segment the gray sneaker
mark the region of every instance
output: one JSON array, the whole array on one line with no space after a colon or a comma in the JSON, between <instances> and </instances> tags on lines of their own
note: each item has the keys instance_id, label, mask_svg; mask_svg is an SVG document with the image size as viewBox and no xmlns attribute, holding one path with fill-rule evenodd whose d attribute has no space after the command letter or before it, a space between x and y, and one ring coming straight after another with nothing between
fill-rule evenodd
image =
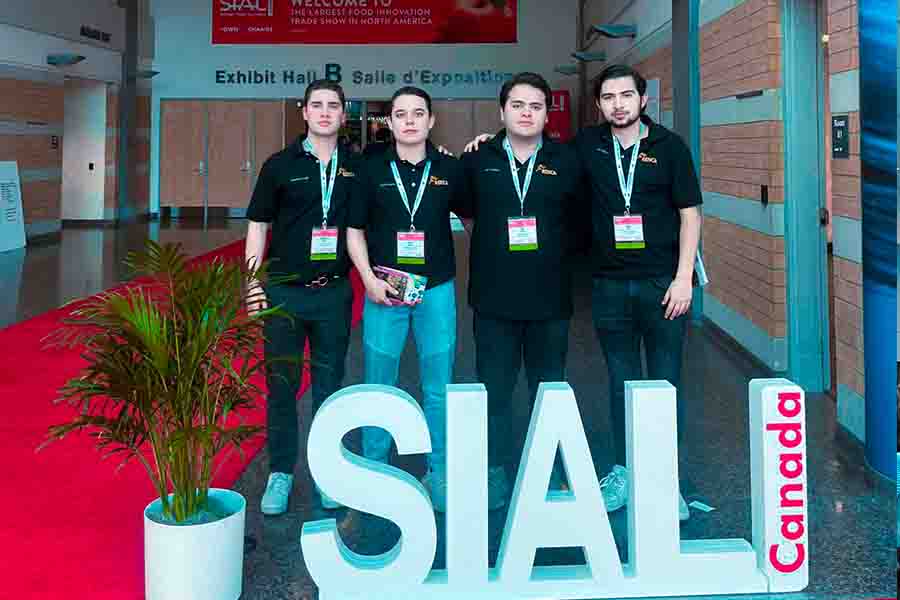
<instances>
[{"instance_id":1,"label":"gray sneaker","mask_svg":"<svg viewBox=\"0 0 900 600\"><path fill-rule=\"evenodd\" d=\"M496 510L506 506L509 493L509 484L505 468L501 467L490 467L488 470L488 510Z\"/></svg>"},{"instance_id":2,"label":"gray sneaker","mask_svg":"<svg viewBox=\"0 0 900 600\"><path fill-rule=\"evenodd\" d=\"M429 469L422 478L421 482L429 496L431 500L434 510L438 512L446 512L447 494L447 485L446 474L442 471Z\"/></svg>"},{"instance_id":3,"label":"gray sneaker","mask_svg":"<svg viewBox=\"0 0 900 600\"><path fill-rule=\"evenodd\" d=\"M600 487L604 502L607 512L613 512L621 508L627 504L628 496L628 470L623 466L619 465L615 465L610 473L600 481Z\"/></svg>"},{"instance_id":4,"label":"gray sneaker","mask_svg":"<svg viewBox=\"0 0 900 600\"><path fill-rule=\"evenodd\" d=\"M261 512L265 515L273 516L283 514L287 510L290 494L292 490L294 478L292 474L277 472L272 472L269 476L266 488L261 501Z\"/></svg>"}]
</instances>

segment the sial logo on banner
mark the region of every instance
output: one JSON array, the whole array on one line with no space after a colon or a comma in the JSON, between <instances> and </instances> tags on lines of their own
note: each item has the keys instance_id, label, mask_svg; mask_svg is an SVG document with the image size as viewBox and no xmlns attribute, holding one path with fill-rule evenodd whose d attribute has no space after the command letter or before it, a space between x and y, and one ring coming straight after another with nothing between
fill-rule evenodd
<instances>
[{"instance_id":1,"label":"sial logo on banner","mask_svg":"<svg viewBox=\"0 0 900 600\"><path fill-rule=\"evenodd\" d=\"M749 385L752 507L752 543L742 539L681 540L678 516L678 477L675 388L663 381L626 382L626 443L629 472L628 563L620 563L574 392L566 383L540 384L495 568L488 567L487 454L487 393L481 384L450 385L447 391L447 459L446 570L431 570L437 545L437 530L432 505L421 483L406 472L350 453L340 442L346 433L363 426L381 427L392 434L400 455L430 452L431 442L424 414L416 401L407 394L390 386L351 386L332 395L316 413L308 440L310 473L323 491L343 505L393 521L401 531L400 542L380 556L360 556L344 545L334 519L306 522L300 540L306 565L319 590L320 600L497 599L539 598L570 599L792 592L807 587L809 558L806 461L805 394L787 379L753 380ZM537 548L582 547L586 561L583 565L532 567ZM564 460L570 491L547 491L557 449Z\"/></svg>"},{"instance_id":2,"label":"sial logo on banner","mask_svg":"<svg viewBox=\"0 0 900 600\"><path fill-rule=\"evenodd\" d=\"M270 17L274 16L274 6L275 0L218 0L219 12L220 16L266 16Z\"/></svg>"}]
</instances>

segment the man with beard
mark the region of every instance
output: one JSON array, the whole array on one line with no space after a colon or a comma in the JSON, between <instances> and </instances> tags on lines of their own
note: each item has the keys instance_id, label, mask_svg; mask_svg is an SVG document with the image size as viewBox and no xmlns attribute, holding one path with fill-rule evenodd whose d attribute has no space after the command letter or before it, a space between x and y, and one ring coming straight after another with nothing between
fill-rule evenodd
<instances>
[{"instance_id":1,"label":"man with beard","mask_svg":"<svg viewBox=\"0 0 900 600\"><path fill-rule=\"evenodd\" d=\"M597 336L606 358L609 373L614 461L599 470L609 473L600 484L608 512L628 504L628 472L626 468L624 381L643 379L640 345L643 341L650 380L665 380L680 389L682 365L682 348L692 296L692 279L701 227L701 191L689 148L678 136L643 115L647 102L645 78L627 65L611 65L595 81L593 97L606 123L583 129L573 142L588 177L592 219L593 315ZM682 495L679 499L679 518L684 521L691 515ZM684 428L683 402L678 400L678 421L679 441Z\"/></svg>"}]
</instances>

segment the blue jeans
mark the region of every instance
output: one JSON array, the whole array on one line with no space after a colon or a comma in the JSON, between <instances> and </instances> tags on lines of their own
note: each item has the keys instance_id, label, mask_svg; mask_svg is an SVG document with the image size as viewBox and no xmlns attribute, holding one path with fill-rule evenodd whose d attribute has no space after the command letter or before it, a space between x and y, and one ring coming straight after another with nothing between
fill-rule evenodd
<instances>
[{"instance_id":1,"label":"blue jeans","mask_svg":"<svg viewBox=\"0 0 900 600\"><path fill-rule=\"evenodd\" d=\"M456 309L455 284L452 280L427 290L422 303L415 306L387 306L375 304L366 299L363 315L364 375L365 383L396 386L400 359L406 343L411 321L418 354L424 411L431 435L432 451L428 458L429 469L445 469L446 451L446 386L451 383L454 364L456 343ZM363 429L363 453L367 458L387 462L391 447L391 436L380 428L368 427Z\"/></svg>"},{"instance_id":2,"label":"blue jeans","mask_svg":"<svg viewBox=\"0 0 900 600\"><path fill-rule=\"evenodd\" d=\"M614 460L599 460L598 471L602 476L611 469L613 464L626 465L624 381L644 379L640 349L643 342L647 363L647 380L666 380L677 389L677 414L679 443L683 441L684 421L684 409L680 390L683 346L689 312L673 320L665 319L665 307L660 303L672 281L672 277L659 277L650 279L624 280L597 278L593 279L593 317L598 339L606 359L610 384L610 411L614 452Z\"/></svg>"}]
</instances>

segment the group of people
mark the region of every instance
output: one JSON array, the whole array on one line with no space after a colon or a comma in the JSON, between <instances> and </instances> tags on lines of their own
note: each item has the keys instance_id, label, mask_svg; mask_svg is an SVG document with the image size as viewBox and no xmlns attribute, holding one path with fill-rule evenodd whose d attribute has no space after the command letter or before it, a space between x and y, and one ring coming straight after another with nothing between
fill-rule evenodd
<instances>
[{"instance_id":1,"label":"group of people","mask_svg":"<svg viewBox=\"0 0 900 600\"><path fill-rule=\"evenodd\" d=\"M292 318L272 318L266 323L266 357L297 355L310 340L313 412L342 384L351 323L352 291L347 277L352 263L366 288L363 322L364 383L396 385L401 355L411 326L418 354L423 410L433 439L423 483L437 511L446 510L446 386L453 382L456 341L456 263L450 212L464 219L471 237L468 300L473 312L477 378L488 391L489 509L501 508L508 500L513 441L509 424L513 391L523 361L532 403L540 382L564 381L572 303L573 258L580 249L590 246L594 326L609 369L611 429L615 452L598 467L606 510L613 511L627 504L624 381L643 379L640 344L644 344L649 379L664 379L679 388L687 316L691 305L695 257L700 235L702 197L689 149L678 136L646 117L646 80L629 65L612 65L595 80L594 99L602 115L602 124L585 128L566 145L544 135L552 91L540 74L520 73L505 82L498 96L502 128L495 136L480 135L459 159L443 152L428 140L435 122L430 95L420 88L402 87L390 101L389 127L395 142L365 159L338 144L338 133L345 120L343 90L326 79L309 85L302 106L308 134L265 161L247 212L246 260L255 265L268 258L270 273L290 276L290 281L269 282L247 291L250 311L277 304ZM265 515L281 514L287 509L298 451L297 396L302 376L296 363L274 361L268 368L268 439L270 474L260 507ZM428 278L424 292L415 303L398 303L396 289L376 272L381 266ZM363 429L360 450L369 459L388 462L392 438L380 428ZM560 469L555 469L551 487L566 485ZM338 508L337 503L320 493L323 509ZM682 495L678 511L683 521L690 514Z\"/></svg>"}]
</instances>

